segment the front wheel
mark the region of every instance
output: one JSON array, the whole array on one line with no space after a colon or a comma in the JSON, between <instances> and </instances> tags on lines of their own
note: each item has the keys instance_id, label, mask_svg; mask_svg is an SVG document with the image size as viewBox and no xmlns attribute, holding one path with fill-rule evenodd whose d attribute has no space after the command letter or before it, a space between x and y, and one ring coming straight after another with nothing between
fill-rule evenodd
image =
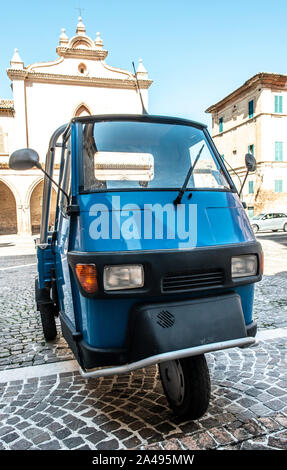
<instances>
[{"instance_id":1,"label":"front wheel","mask_svg":"<svg viewBox=\"0 0 287 470\"><path fill-rule=\"evenodd\" d=\"M287 231L287 223L285 223L283 229L286 233Z\"/></svg>"},{"instance_id":2,"label":"front wheel","mask_svg":"<svg viewBox=\"0 0 287 470\"><path fill-rule=\"evenodd\" d=\"M173 360L159 364L159 368L160 376L164 392L171 408L176 415L194 420L200 418L206 411L208 407L210 398L210 379L208 367L204 355L199 355L186 358Z\"/></svg>"}]
</instances>

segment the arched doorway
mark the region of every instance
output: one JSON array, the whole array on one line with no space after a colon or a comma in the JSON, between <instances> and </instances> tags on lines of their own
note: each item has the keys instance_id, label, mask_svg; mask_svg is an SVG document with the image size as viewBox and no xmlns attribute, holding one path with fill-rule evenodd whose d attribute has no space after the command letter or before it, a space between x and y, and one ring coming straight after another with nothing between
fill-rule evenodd
<instances>
[{"instance_id":1,"label":"arched doorway","mask_svg":"<svg viewBox=\"0 0 287 470\"><path fill-rule=\"evenodd\" d=\"M38 234L40 231L41 218L42 208L43 184L44 184L42 179L35 187L32 192L30 199L30 211L31 229L32 235ZM49 227L53 227L55 217L57 194L53 187L52 192L51 205L49 223Z\"/></svg>"},{"instance_id":2,"label":"arched doorway","mask_svg":"<svg viewBox=\"0 0 287 470\"><path fill-rule=\"evenodd\" d=\"M2 181L0 181L0 235L13 234L17 234L17 218L16 201L14 196L12 192L8 186Z\"/></svg>"}]
</instances>

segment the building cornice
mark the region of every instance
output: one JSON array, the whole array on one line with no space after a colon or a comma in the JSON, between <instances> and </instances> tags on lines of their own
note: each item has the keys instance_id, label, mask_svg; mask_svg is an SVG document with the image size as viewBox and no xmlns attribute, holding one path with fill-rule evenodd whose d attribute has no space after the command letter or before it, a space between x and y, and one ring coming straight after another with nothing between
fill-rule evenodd
<instances>
[{"instance_id":1,"label":"building cornice","mask_svg":"<svg viewBox=\"0 0 287 470\"><path fill-rule=\"evenodd\" d=\"M274 90L278 90L287 89L287 75L278 74L270 73L258 73L252 77L248 80L241 86L225 97L221 100L207 108L205 112L208 113L214 113L218 112L228 104L239 98L254 88L259 85L266 88L273 88Z\"/></svg>"},{"instance_id":2,"label":"building cornice","mask_svg":"<svg viewBox=\"0 0 287 470\"><path fill-rule=\"evenodd\" d=\"M67 85L67 84L74 85L79 85L99 87L110 88L120 88L133 89L136 87L136 83L135 79L119 78L95 77L72 75L52 74L48 73L30 72L26 70L7 69L7 75L12 80L27 80L32 82L55 83ZM139 79L138 80L141 89L148 89L154 81L148 79Z\"/></svg>"},{"instance_id":3,"label":"building cornice","mask_svg":"<svg viewBox=\"0 0 287 470\"><path fill-rule=\"evenodd\" d=\"M70 58L77 58L93 60L103 60L107 57L108 51L103 49L84 49L76 48L75 49L71 48L58 46L56 49L57 54L61 57Z\"/></svg>"},{"instance_id":4,"label":"building cornice","mask_svg":"<svg viewBox=\"0 0 287 470\"><path fill-rule=\"evenodd\" d=\"M5 114L5 115L9 114L13 115L14 113L14 101L12 100L4 99L0 99L0 114Z\"/></svg>"}]
</instances>

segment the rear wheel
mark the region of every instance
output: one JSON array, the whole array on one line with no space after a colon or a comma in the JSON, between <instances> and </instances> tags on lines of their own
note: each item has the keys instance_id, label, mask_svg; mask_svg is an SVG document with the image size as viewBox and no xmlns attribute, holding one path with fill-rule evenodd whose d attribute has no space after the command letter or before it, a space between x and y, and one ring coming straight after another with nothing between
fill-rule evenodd
<instances>
[{"instance_id":1,"label":"rear wheel","mask_svg":"<svg viewBox=\"0 0 287 470\"><path fill-rule=\"evenodd\" d=\"M55 309L53 303L42 304L37 302L38 298L38 280L36 277L35 282L35 296L37 304L37 308L40 312L41 321L42 325L43 333L46 341L51 341L55 339L57 335L57 332L55 318Z\"/></svg>"},{"instance_id":2,"label":"rear wheel","mask_svg":"<svg viewBox=\"0 0 287 470\"><path fill-rule=\"evenodd\" d=\"M192 419L198 419L205 413L208 407L210 398L210 379L208 367L204 355L203 355L174 360L159 364L159 370L163 389L170 406L174 413L180 417L184 417Z\"/></svg>"},{"instance_id":3,"label":"rear wheel","mask_svg":"<svg viewBox=\"0 0 287 470\"><path fill-rule=\"evenodd\" d=\"M287 231L287 223L285 223L283 229L286 233Z\"/></svg>"},{"instance_id":4,"label":"rear wheel","mask_svg":"<svg viewBox=\"0 0 287 470\"><path fill-rule=\"evenodd\" d=\"M252 225L253 232L256 233L257 233L259 229L258 225L254 224L255 225Z\"/></svg>"},{"instance_id":5,"label":"rear wheel","mask_svg":"<svg viewBox=\"0 0 287 470\"><path fill-rule=\"evenodd\" d=\"M55 339L57 335L56 323L55 321L54 308L49 305L40 305L40 313L43 332L45 337L46 341L51 341Z\"/></svg>"}]
</instances>

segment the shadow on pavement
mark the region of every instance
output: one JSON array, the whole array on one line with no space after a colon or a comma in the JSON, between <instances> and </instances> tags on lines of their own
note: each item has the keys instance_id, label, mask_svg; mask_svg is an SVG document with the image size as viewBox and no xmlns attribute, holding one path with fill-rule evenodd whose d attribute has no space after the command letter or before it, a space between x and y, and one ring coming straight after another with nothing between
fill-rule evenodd
<instances>
[{"instance_id":1,"label":"shadow on pavement","mask_svg":"<svg viewBox=\"0 0 287 470\"><path fill-rule=\"evenodd\" d=\"M257 237L258 241L263 240L267 240L275 242L286 247L287 247L287 233L285 232L276 233L270 232L260 232L260 234L256 234L256 239Z\"/></svg>"}]
</instances>

